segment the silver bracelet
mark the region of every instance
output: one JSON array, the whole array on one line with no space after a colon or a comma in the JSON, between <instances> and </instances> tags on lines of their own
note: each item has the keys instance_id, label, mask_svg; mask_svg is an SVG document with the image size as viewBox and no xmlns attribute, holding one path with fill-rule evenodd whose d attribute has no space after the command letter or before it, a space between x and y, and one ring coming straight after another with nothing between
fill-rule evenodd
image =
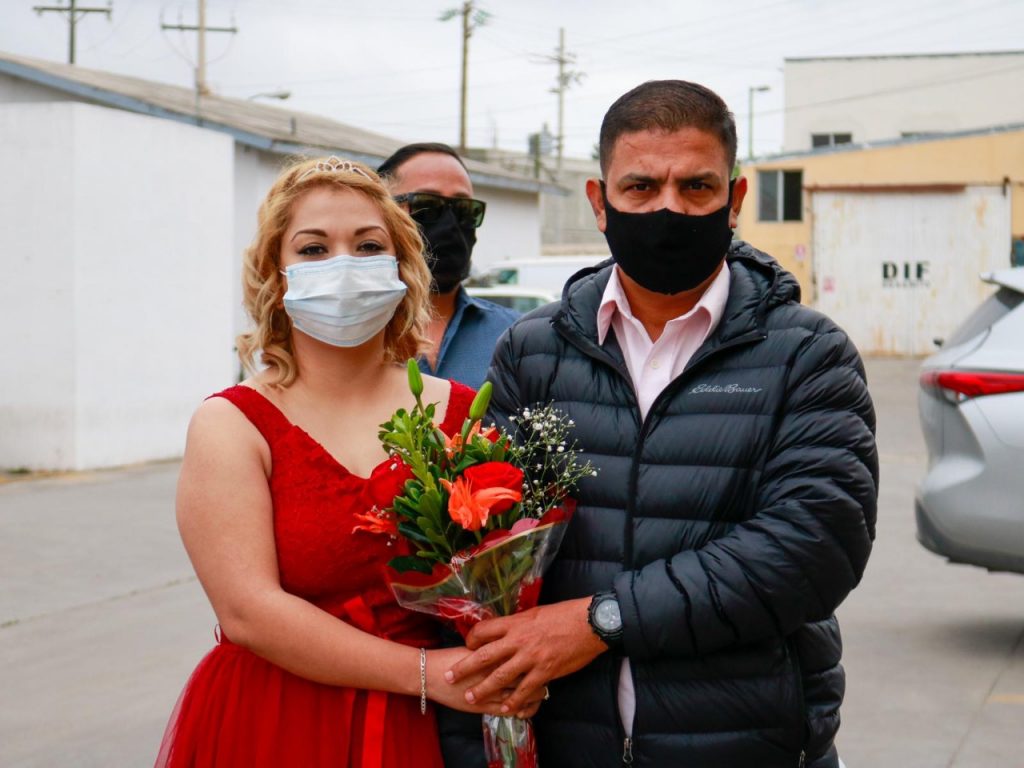
<instances>
[{"instance_id":1,"label":"silver bracelet","mask_svg":"<svg viewBox=\"0 0 1024 768\"><path fill-rule=\"evenodd\" d=\"M422 646L419 650L420 654L420 709L421 715L425 715L427 704L426 681L426 650Z\"/></svg>"}]
</instances>

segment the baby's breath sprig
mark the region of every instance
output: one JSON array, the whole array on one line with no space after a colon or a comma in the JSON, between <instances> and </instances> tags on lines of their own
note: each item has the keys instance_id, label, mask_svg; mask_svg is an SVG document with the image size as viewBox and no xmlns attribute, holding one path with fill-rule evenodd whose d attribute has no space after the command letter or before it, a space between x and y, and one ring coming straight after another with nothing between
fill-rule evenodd
<instances>
[{"instance_id":1,"label":"baby's breath sprig","mask_svg":"<svg viewBox=\"0 0 1024 768\"><path fill-rule=\"evenodd\" d=\"M552 404L525 409L509 419L516 427L516 438L509 450L509 460L523 469L524 477L522 506L527 516L540 518L572 493L583 478L597 475L596 470L589 461L581 463L579 459L580 450L576 441L569 441L569 433L576 424Z\"/></svg>"}]
</instances>

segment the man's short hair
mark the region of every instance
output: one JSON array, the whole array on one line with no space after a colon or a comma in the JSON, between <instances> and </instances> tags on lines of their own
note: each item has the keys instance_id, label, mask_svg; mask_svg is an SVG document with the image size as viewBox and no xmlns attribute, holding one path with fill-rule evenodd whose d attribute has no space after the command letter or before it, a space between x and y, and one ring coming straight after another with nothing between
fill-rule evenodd
<instances>
[{"instance_id":1,"label":"man's short hair","mask_svg":"<svg viewBox=\"0 0 1024 768\"><path fill-rule=\"evenodd\" d=\"M449 145L438 142L421 142L406 145L398 149L377 168L377 173L387 182L397 177L398 168L412 158L420 154L431 153L447 154L457 160L465 170L465 164L457 152Z\"/></svg>"},{"instance_id":2,"label":"man's short hair","mask_svg":"<svg viewBox=\"0 0 1024 768\"><path fill-rule=\"evenodd\" d=\"M602 174L606 173L610 163L615 143L622 134L660 129L667 132L673 132L685 127L691 127L706 131L718 137L724 147L731 172L736 160L737 148L737 137L734 117L721 97L709 89L696 83L679 80L658 80L643 83L617 99L606 113L601 126L599 144L599 155Z\"/></svg>"}]
</instances>

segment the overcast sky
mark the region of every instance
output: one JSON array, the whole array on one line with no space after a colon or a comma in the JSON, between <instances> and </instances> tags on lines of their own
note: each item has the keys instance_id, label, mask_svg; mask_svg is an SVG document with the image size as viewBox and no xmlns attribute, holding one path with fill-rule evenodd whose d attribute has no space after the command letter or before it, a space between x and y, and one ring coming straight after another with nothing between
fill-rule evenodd
<instances>
[{"instance_id":1,"label":"overcast sky","mask_svg":"<svg viewBox=\"0 0 1024 768\"><path fill-rule=\"evenodd\" d=\"M612 100L647 79L678 78L700 81L719 92L735 112L745 147L749 86L769 85L771 90L755 95L754 149L759 155L779 150L782 139L782 70L785 57L1024 50L1024 0L594 0L477 0L477 6L491 14L470 40L469 144L525 150L528 133L557 126L556 66L552 61L561 28L582 80L572 85L565 98L566 155L588 156L597 139L600 120ZM461 22L438 20L445 9L461 7L460 0L207 0L207 25L238 27L238 34L208 33L208 81L216 92L238 98L287 88L293 95L286 105L405 140L458 141ZM193 84L196 34L161 30L160 24L196 24L197 0L113 0L113 18L88 13L78 23L77 64L187 86ZM68 0L0 0L0 51L66 62L68 42L67 14L33 12L33 5L67 5ZM107 0L76 0L81 7L104 7ZM1024 97L1024 71L1021 90L1007 98Z\"/></svg>"}]
</instances>

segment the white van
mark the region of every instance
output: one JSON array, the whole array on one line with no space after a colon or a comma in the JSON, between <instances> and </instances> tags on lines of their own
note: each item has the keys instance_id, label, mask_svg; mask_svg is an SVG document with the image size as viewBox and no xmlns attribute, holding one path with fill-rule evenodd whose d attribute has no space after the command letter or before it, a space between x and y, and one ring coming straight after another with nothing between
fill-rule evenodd
<instances>
[{"instance_id":1,"label":"white van","mask_svg":"<svg viewBox=\"0 0 1024 768\"><path fill-rule=\"evenodd\" d=\"M517 285L505 284L485 286L466 286L467 294L510 308L521 314L525 314L541 306L559 300L560 296L552 292L537 288L521 287Z\"/></svg>"},{"instance_id":2,"label":"white van","mask_svg":"<svg viewBox=\"0 0 1024 768\"><path fill-rule=\"evenodd\" d=\"M564 285L570 277L580 270L602 262L609 258L606 254L590 254L577 256L554 256L497 262L488 265L487 276L492 284L515 285L522 288L537 289L560 297Z\"/></svg>"}]
</instances>

